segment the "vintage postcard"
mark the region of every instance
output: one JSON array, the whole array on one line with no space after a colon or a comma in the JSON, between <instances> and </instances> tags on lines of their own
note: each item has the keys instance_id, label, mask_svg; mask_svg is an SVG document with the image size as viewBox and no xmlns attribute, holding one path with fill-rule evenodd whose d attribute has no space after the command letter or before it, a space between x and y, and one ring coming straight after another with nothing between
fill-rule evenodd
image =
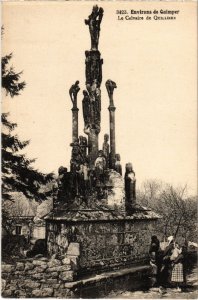
<instances>
[{"instance_id":1,"label":"vintage postcard","mask_svg":"<svg viewBox=\"0 0 198 300\"><path fill-rule=\"evenodd\" d=\"M2 217L2 297L11 298L166 298L192 299L197 297L197 189L197 1L3 1L2 6L2 207L1 213Z\"/></svg>"}]
</instances>

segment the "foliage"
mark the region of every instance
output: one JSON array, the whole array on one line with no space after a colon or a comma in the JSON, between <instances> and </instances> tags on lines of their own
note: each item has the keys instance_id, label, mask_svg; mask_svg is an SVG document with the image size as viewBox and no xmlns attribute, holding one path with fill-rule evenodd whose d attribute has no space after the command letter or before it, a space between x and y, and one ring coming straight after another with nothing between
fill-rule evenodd
<instances>
[{"instance_id":1,"label":"foliage","mask_svg":"<svg viewBox=\"0 0 198 300\"><path fill-rule=\"evenodd\" d=\"M197 224L197 210L196 197L189 197L187 193L187 186L181 187L176 188L171 185L163 183L157 180L149 180L143 183L141 190L138 191L138 198L141 204L149 207L160 214L163 217L160 221L158 230L163 234L163 237L167 237L169 235L173 235L178 238L182 238L192 240L194 240L196 236Z\"/></svg>"},{"instance_id":2,"label":"foliage","mask_svg":"<svg viewBox=\"0 0 198 300\"><path fill-rule=\"evenodd\" d=\"M24 194L28 199L34 199L37 201L41 201L45 199L51 194L51 190L46 192L39 187L42 185L44 185L52 179L53 174L44 174L33 168L32 163L36 160L32 159L28 159L25 154L22 153L25 147L27 147L30 141L21 141L18 136L14 132L18 124L10 122L8 118L9 113L2 113L2 175L2 200L13 200L13 192L20 192ZM5 89L7 95L11 96L12 98L19 95L26 85L25 81L20 81L22 72L15 72L14 68L9 66L10 61L12 57L12 53L3 57L2 58L2 87L4 91Z\"/></svg>"},{"instance_id":3,"label":"foliage","mask_svg":"<svg viewBox=\"0 0 198 300\"><path fill-rule=\"evenodd\" d=\"M10 53L10 54L3 57L2 58L1 62L2 78L2 88L5 89L7 96L8 94L12 97L17 96L21 93L19 92L24 89L26 84L25 81L19 82L22 72L16 73L13 67L11 66L10 68L9 63L12 57L12 53Z\"/></svg>"},{"instance_id":4,"label":"foliage","mask_svg":"<svg viewBox=\"0 0 198 300\"><path fill-rule=\"evenodd\" d=\"M2 123L4 130L2 133L2 198L5 200L12 200L12 192L16 191L21 192L29 199L34 199L38 201L46 199L46 197L50 195L50 192L46 193L40 190L40 185L45 184L52 179L52 174L46 175L34 169L31 165L35 160L33 159L29 159L23 154L21 152L29 143L29 141L20 141L17 135L13 134L16 124L12 123L8 121L7 114L2 114Z\"/></svg>"}]
</instances>

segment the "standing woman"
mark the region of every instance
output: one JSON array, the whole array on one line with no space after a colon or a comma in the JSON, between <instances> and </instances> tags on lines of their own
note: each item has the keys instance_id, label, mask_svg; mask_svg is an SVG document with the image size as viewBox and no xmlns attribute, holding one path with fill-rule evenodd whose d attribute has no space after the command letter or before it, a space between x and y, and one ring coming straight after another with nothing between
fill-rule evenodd
<instances>
[{"instance_id":1,"label":"standing woman","mask_svg":"<svg viewBox=\"0 0 198 300\"><path fill-rule=\"evenodd\" d=\"M162 255L162 262L159 279L160 279L160 285L164 287L169 287L171 282L171 276L172 266L171 268L172 263L170 259L171 256L174 248L174 238L173 236L169 236L167 239L168 241L168 245L165 249Z\"/></svg>"},{"instance_id":2,"label":"standing woman","mask_svg":"<svg viewBox=\"0 0 198 300\"><path fill-rule=\"evenodd\" d=\"M176 285L178 293L179 292L181 291L181 286L184 282L184 276L183 263L184 257L182 249L183 248L179 249L177 257L176 256L172 262L172 268L171 283L175 285Z\"/></svg>"}]
</instances>

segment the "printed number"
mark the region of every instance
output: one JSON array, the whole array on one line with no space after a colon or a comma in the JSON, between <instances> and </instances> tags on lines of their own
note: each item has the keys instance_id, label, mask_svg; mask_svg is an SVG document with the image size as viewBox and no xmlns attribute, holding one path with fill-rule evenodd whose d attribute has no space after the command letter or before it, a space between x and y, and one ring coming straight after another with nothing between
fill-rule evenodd
<instances>
[{"instance_id":1,"label":"printed number","mask_svg":"<svg viewBox=\"0 0 198 300\"><path fill-rule=\"evenodd\" d=\"M119 14L127 14L127 11L125 10L116 10L116 13Z\"/></svg>"}]
</instances>

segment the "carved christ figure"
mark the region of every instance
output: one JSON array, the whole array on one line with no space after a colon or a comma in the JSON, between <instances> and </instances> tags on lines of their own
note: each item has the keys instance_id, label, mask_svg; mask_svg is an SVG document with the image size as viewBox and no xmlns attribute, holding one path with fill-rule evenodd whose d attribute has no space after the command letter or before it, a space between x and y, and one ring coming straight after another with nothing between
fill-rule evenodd
<instances>
[{"instance_id":1,"label":"carved christ figure","mask_svg":"<svg viewBox=\"0 0 198 300\"><path fill-rule=\"evenodd\" d=\"M89 26L90 35L91 37L91 50L98 50L98 46L100 30L100 24L102 20L103 14L103 8L98 8L98 7L96 4L93 8L92 12L89 16L88 19L85 20L85 24Z\"/></svg>"},{"instance_id":2,"label":"carved christ figure","mask_svg":"<svg viewBox=\"0 0 198 300\"><path fill-rule=\"evenodd\" d=\"M76 81L75 84L73 84L69 90L69 94L72 102L73 104L73 108L77 108L77 95L80 89L79 85L79 81Z\"/></svg>"}]
</instances>

